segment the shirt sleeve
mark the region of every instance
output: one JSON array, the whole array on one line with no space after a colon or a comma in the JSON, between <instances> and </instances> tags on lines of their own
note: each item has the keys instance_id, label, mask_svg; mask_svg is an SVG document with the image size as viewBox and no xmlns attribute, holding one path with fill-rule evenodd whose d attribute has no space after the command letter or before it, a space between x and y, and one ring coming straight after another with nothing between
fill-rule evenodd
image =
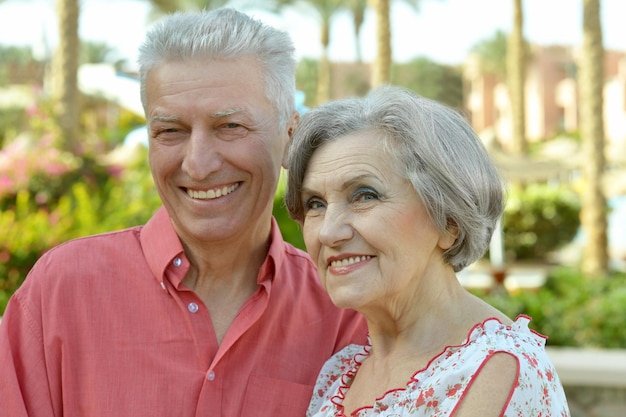
<instances>
[{"instance_id":1,"label":"shirt sleeve","mask_svg":"<svg viewBox=\"0 0 626 417\"><path fill-rule=\"evenodd\" d=\"M4 315L0 324L0 376L0 402L4 415L15 417L25 417L30 416L45 417L59 415L54 412L51 400L50 389L42 338L41 325L35 313L27 308L27 303L23 297L29 295L25 288L15 293L9 302Z\"/></svg>"},{"instance_id":2,"label":"shirt sleeve","mask_svg":"<svg viewBox=\"0 0 626 417\"><path fill-rule=\"evenodd\" d=\"M569 410L562 386L555 369L543 347L526 350L517 355L520 366L519 380L508 405L506 415L538 415L558 417L569 416Z\"/></svg>"}]
</instances>

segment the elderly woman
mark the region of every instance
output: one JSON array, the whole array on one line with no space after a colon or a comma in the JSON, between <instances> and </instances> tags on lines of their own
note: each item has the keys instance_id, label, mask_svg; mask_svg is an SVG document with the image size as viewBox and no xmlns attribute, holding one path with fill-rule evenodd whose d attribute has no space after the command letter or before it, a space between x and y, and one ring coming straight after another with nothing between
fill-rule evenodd
<instances>
[{"instance_id":1,"label":"elderly woman","mask_svg":"<svg viewBox=\"0 0 626 417\"><path fill-rule=\"evenodd\" d=\"M288 154L289 183L285 199L290 215L302 225L305 244L317 265L322 283L336 306L357 310L367 318L370 342L364 346L350 345L329 359L320 372L307 416L482 416L569 416L568 406L557 374L545 351L545 338L529 329L530 317L520 316L514 321L462 288L455 274L484 254L504 205L504 185L478 137L460 114L440 104L396 87L382 87L364 98L338 100L312 110L303 117Z\"/></svg>"}]
</instances>

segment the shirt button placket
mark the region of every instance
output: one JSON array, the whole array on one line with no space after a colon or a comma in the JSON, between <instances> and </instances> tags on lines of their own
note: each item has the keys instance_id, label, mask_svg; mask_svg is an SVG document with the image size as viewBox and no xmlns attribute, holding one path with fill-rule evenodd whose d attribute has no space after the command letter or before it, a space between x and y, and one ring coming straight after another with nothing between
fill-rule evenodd
<instances>
[{"instance_id":1,"label":"shirt button placket","mask_svg":"<svg viewBox=\"0 0 626 417\"><path fill-rule=\"evenodd\" d=\"M189 303L187 307L188 307L188 311L192 313L196 313L197 312L199 308L197 303L193 302L192 302L190 303Z\"/></svg>"}]
</instances>

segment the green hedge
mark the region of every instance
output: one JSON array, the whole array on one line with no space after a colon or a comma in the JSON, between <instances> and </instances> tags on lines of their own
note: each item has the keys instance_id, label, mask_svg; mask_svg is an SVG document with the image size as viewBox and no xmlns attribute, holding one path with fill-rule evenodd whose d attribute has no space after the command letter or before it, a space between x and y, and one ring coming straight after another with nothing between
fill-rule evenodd
<instances>
[{"instance_id":1,"label":"green hedge","mask_svg":"<svg viewBox=\"0 0 626 417\"><path fill-rule=\"evenodd\" d=\"M52 246L76 237L118 229L145 223L161 204L154 187L147 163L147 150L140 147L125 168L100 164L95 157L84 157L80 161L37 149L36 159L42 160L42 155L54 155L67 163L68 169L61 169L58 175L35 169L33 175L24 177L25 182L11 192L4 189L0 196L0 316L3 312L9 297L21 283L36 260ZM481 295L488 301L512 317L523 313L533 317L532 328L550 336L548 344L570 346L626 347L626 274L612 275L604 279L588 280L578 271L560 268L551 272L545 285L537 291L510 295ZM538 256L571 240L578 226L578 200L572 192L547 186L532 186L510 197L504 221L505 241L508 249L513 248L517 256ZM289 218L283 203L284 175L274 202L274 212L286 240L304 249L300 227ZM533 243L527 243L524 235L534 233ZM51 167L44 164L35 164L30 167Z\"/></svg>"},{"instance_id":2,"label":"green hedge","mask_svg":"<svg viewBox=\"0 0 626 417\"><path fill-rule=\"evenodd\" d=\"M130 159L135 162L125 168L100 165L94 158L85 158L80 164L58 176L50 175L47 182L43 173L34 174L25 189L0 195L0 304L0 316L2 315L9 297L18 288L37 259L48 249L60 243L77 237L115 230L145 223L161 204L153 183L147 162L147 150L141 147L134 150L138 153ZM290 219L282 201L284 182L282 177L274 203L274 211L285 239L300 248L304 247L299 225Z\"/></svg>"},{"instance_id":3,"label":"green hedge","mask_svg":"<svg viewBox=\"0 0 626 417\"><path fill-rule=\"evenodd\" d=\"M551 271L544 286L535 292L520 292L512 295L500 293L491 295L477 294L512 318L523 313L532 317L531 327L541 333L548 336L548 344L554 346L615 348L626 348L626 273L613 273L604 278L594 279L585 278L579 270L560 267Z\"/></svg>"},{"instance_id":4,"label":"green hedge","mask_svg":"<svg viewBox=\"0 0 626 417\"><path fill-rule=\"evenodd\" d=\"M532 184L522 188L513 188L509 193L503 219L504 244L508 257L517 260L544 260L549 253L572 241L580 227L580 198L572 189L562 186L547 184Z\"/></svg>"},{"instance_id":5,"label":"green hedge","mask_svg":"<svg viewBox=\"0 0 626 417\"><path fill-rule=\"evenodd\" d=\"M79 167L58 176L51 176L46 183L42 175L34 175L29 187L13 193L5 193L0 200L0 296L0 316L4 311L7 300L24 279L36 260L48 249L60 243L77 237L120 229L144 223L160 205L144 154L133 165L125 169L100 165L91 158L86 158ZM141 153L145 154L145 149L139 149Z\"/></svg>"}]
</instances>

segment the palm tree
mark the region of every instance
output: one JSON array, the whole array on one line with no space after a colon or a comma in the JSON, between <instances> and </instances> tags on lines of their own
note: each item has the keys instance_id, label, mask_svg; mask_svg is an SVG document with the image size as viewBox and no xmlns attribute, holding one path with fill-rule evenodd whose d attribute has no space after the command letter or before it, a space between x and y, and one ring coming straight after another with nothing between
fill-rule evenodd
<instances>
[{"instance_id":1,"label":"palm tree","mask_svg":"<svg viewBox=\"0 0 626 417\"><path fill-rule=\"evenodd\" d=\"M391 44L390 11L390 0L372 0L374 6L377 26L376 27L377 33L376 38L377 52L372 71L372 75L371 86L375 87L380 85L389 83L391 78L392 51ZM403 0L417 10L420 0Z\"/></svg>"},{"instance_id":2,"label":"palm tree","mask_svg":"<svg viewBox=\"0 0 626 417\"><path fill-rule=\"evenodd\" d=\"M507 36L502 30L497 30L492 38L483 40L476 44L471 48L470 52L478 57L480 68L482 72L490 73L495 75L501 80L505 80L507 71L507 45L508 41Z\"/></svg>"},{"instance_id":3,"label":"palm tree","mask_svg":"<svg viewBox=\"0 0 626 417\"><path fill-rule=\"evenodd\" d=\"M328 58L328 50L330 42L330 36L331 18L340 8L344 7L341 0L308 0L307 2L316 9L321 19L321 35L322 53L319 60L318 77L318 81L316 97L316 103L321 104L329 100L330 96L331 73L330 62Z\"/></svg>"},{"instance_id":4,"label":"palm tree","mask_svg":"<svg viewBox=\"0 0 626 417\"><path fill-rule=\"evenodd\" d=\"M373 64L371 82L373 88L390 82L391 74L392 55L391 40L390 17L390 0L373 0L376 19L376 38L377 52L375 60Z\"/></svg>"},{"instance_id":5,"label":"palm tree","mask_svg":"<svg viewBox=\"0 0 626 417\"><path fill-rule=\"evenodd\" d=\"M230 1L226 0L150 0L150 2L153 6L154 10L152 14L152 18L156 18L164 14L168 14L180 10L190 10L215 9L226 5Z\"/></svg>"},{"instance_id":6,"label":"palm tree","mask_svg":"<svg viewBox=\"0 0 626 417\"><path fill-rule=\"evenodd\" d=\"M80 41L78 33L79 11L79 0L57 0L57 12L59 31L59 43L53 57L52 68L52 93L56 122L60 132L64 149L74 152L78 151L78 138L80 107L77 80L78 65L80 52Z\"/></svg>"},{"instance_id":7,"label":"palm tree","mask_svg":"<svg viewBox=\"0 0 626 417\"><path fill-rule=\"evenodd\" d=\"M526 50L523 32L523 21L522 0L513 0L514 10L513 29L508 39L507 58L507 78L512 120L512 150L515 155L527 155L527 144L525 126L525 95L524 88L525 84Z\"/></svg>"},{"instance_id":8,"label":"palm tree","mask_svg":"<svg viewBox=\"0 0 626 417\"><path fill-rule=\"evenodd\" d=\"M320 39L322 47L322 52L318 64L318 74L316 98L316 104L322 104L330 99L331 68L328 56L328 50L331 38L331 21L333 16L340 10L346 7L345 0L276 0L276 7L278 8L290 5L300 4L309 6L316 11L320 21L321 34Z\"/></svg>"},{"instance_id":9,"label":"palm tree","mask_svg":"<svg viewBox=\"0 0 626 417\"><path fill-rule=\"evenodd\" d=\"M367 4L368 0L349 0L348 6L352 15L353 19L354 31L356 59L358 63L362 62L361 46L360 35L362 26L364 21Z\"/></svg>"},{"instance_id":10,"label":"palm tree","mask_svg":"<svg viewBox=\"0 0 626 417\"><path fill-rule=\"evenodd\" d=\"M582 269L585 274L591 277L597 277L605 275L608 270L607 213L607 204L602 185L602 179L605 166L603 114L604 54L600 16L600 0L583 0L583 41L579 72L581 134L583 143L583 170L584 186L582 198L581 223L586 238L582 263Z\"/></svg>"}]
</instances>

